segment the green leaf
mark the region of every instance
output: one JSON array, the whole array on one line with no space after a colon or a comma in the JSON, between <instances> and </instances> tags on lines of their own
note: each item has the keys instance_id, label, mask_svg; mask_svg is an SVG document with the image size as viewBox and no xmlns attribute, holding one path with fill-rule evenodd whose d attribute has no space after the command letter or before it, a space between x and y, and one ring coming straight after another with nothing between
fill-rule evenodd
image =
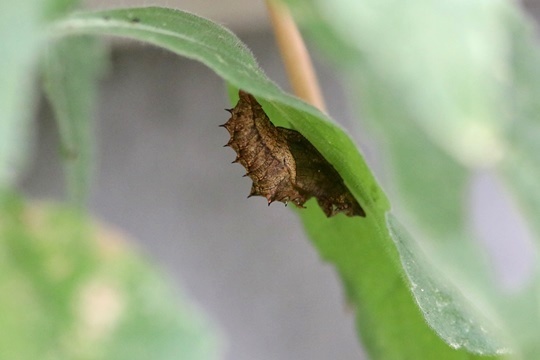
<instances>
[{"instance_id":1,"label":"green leaf","mask_svg":"<svg viewBox=\"0 0 540 360\"><path fill-rule=\"evenodd\" d=\"M396 250L386 248L389 244L376 227L340 216L330 223L326 221L323 213L313 204L301 216L309 236L317 247L323 258L335 265L344 283L350 304L354 306L357 312L357 324L362 340L372 359L468 359L485 358L466 352L463 347L495 351L499 345L491 342L491 336L483 333L474 317L466 317L465 307L460 307L452 296L450 290L433 281L432 276L426 269L418 258L418 254L411 251L409 246L400 247L402 259L421 275L416 281L415 286L428 298L421 304L428 306L433 318L447 320L439 330L439 334L448 336L444 340L454 340L449 347L425 321L419 308L412 299L410 285L403 277L401 264L393 259L389 259L388 252ZM430 306L428 302L436 302L445 306Z\"/></svg>"},{"instance_id":2,"label":"green leaf","mask_svg":"<svg viewBox=\"0 0 540 360\"><path fill-rule=\"evenodd\" d=\"M351 139L327 116L299 100L286 94L268 79L259 68L249 50L229 31L209 21L184 12L158 8L130 9L78 14L56 24L50 31L56 36L76 33L124 36L151 43L206 64L227 82L256 96L273 122L295 128L308 138L343 177L347 185L366 211L367 218L325 217L315 203L308 203L308 210L299 212L309 234L323 258L335 265L343 281L349 300L357 310L358 327L372 358L385 359L471 359L477 357L459 348L479 344L475 351L482 353L494 353L493 342L479 330L481 325L473 318L466 322L460 306L448 301L453 293L436 287L437 282L427 277L422 280L450 304L441 309L441 319L448 319L449 308L460 316L458 324L450 324L450 334L460 333L461 338L446 339L452 346L444 342L426 322L410 290L411 285L404 276L401 261L413 261L414 252L399 254L389 232L387 222L389 203ZM472 329L470 337L462 336L464 332ZM432 305L429 310L437 311Z\"/></svg>"},{"instance_id":3,"label":"green leaf","mask_svg":"<svg viewBox=\"0 0 540 360\"><path fill-rule=\"evenodd\" d=\"M161 274L141 260L139 256L127 248L124 238L113 231L86 219L72 210L49 204L27 205L15 196L3 194L0 200L0 288L3 294L0 298L0 352L5 359L67 359L71 360L84 359L194 359L207 360L221 358L221 345L215 331L196 309L172 290Z\"/></svg>"},{"instance_id":4,"label":"green leaf","mask_svg":"<svg viewBox=\"0 0 540 360\"><path fill-rule=\"evenodd\" d=\"M535 27L531 24L523 21L518 15L511 23L511 43L514 56L511 60L512 70L512 77L514 84L512 89L513 98L508 103L512 108L515 121L506 133L509 151L509 155L504 158L500 167L500 172L509 184L519 200L537 235L536 240L540 239L540 194L536 180L540 175L540 122L540 47L536 39Z\"/></svg>"},{"instance_id":5,"label":"green leaf","mask_svg":"<svg viewBox=\"0 0 540 360\"><path fill-rule=\"evenodd\" d=\"M462 1L358 1L340 0L335 2L290 0L297 7L299 19L304 19L316 41L329 42L337 54L344 52L351 54L344 67L358 95L352 101L362 104L363 113L381 135L393 176L392 192L393 213L387 219L398 247L415 296L428 322L449 343L454 342L447 329L449 321L425 293L425 286L417 286L426 270L419 272L407 265L406 254L419 246L426 254L425 265L428 273L435 272L449 284L448 293L457 307L465 297L474 315L487 318L486 322L511 346L516 358L540 358L540 311L538 307L539 276L537 262L528 280L516 289L506 289L497 280L471 226L471 214L467 211L470 182L477 171L491 170L496 174L501 174L521 202L523 209L539 239L540 192L536 180L540 174L540 129L538 125L540 105L540 50L528 20L508 2ZM485 342L467 341L463 345L474 351L489 353L498 348L488 337ZM538 249L534 248L534 256L538 260ZM437 280L439 290L444 283ZM457 326L460 317L453 317ZM393 214L406 226L398 223Z\"/></svg>"},{"instance_id":6,"label":"green leaf","mask_svg":"<svg viewBox=\"0 0 540 360\"><path fill-rule=\"evenodd\" d=\"M44 32L43 18L47 2L40 0L22 0L18 1L0 1L0 40L2 54L0 58L0 188L13 183L19 170L23 165L30 146L30 126L29 122L35 96L32 86L34 72L33 67Z\"/></svg>"},{"instance_id":7,"label":"green leaf","mask_svg":"<svg viewBox=\"0 0 540 360\"><path fill-rule=\"evenodd\" d=\"M130 37L166 48L181 55L200 61L208 66L228 82L253 94L263 103L268 114L280 124L291 124L317 146L322 153L340 172L363 205L375 214L389 207L384 195L376 185L372 175L352 140L328 117L313 107L285 93L266 77L247 48L232 33L218 25L191 14L169 9L156 8L129 9L77 14L66 20L58 22L52 29L52 33L56 36L78 33L93 34L103 34Z\"/></svg>"},{"instance_id":8,"label":"green leaf","mask_svg":"<svg viewBox=\"0 0 540 360\"><path fill-rule=\"evenodd\" d=\"M72 37L55 42L49 47L44 63L44 82L46 93L52 105L59 127L62 144L62 153L64 160L67 182L71 200L76 204L80 206L84 205L88 194L94 156L94 133L91 120L97 94L98 78L103 69L106 58L100 43L95 38L79 36L81 37Z\"/></svg>"},{"instance_id":9,"label":"green leaf","mask_svg":"<svg viewBox=\"0 0 540 360\"><path fill-rule=\"evenodd\" d=\"M81 2L81 0L47 0L45 7L45 18L49 20L53 19L58 18L67 14L78 6Z\"/></svg>"}]
</instances>

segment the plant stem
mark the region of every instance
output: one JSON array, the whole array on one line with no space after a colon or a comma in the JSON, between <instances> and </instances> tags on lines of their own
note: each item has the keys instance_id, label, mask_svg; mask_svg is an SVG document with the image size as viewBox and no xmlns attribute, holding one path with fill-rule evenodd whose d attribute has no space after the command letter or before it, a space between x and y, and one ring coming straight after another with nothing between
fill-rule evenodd
<instances>
[{"instance_id":1,"label":"plant stem","mask_svg":"<svg viewBox=\"0 0 540 360\"><path fill-rule=\"evenodd\" d=\"M298 29L287 7L278 0L266 0L266 3L278 47L280 51L290 83L294 92L297 96L321 110L325 112L326 108L320 87L308 52Z\"/></svg>"}]
</instances>

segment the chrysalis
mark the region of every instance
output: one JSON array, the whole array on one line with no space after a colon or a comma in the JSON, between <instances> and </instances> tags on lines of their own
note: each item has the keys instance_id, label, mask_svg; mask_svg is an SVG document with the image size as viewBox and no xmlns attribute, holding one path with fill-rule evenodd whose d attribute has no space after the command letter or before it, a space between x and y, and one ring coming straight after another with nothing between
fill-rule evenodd
<instances>
[{"instance_id":1,"label":"chrysalis","mask_svg":"<svg viewBox=\"0 0 540 360\"><path fill-rule=\"evenodd\" d=\"M252 95L240 90L238 104L232 109L228 110L231 114L231 118L223 125L228 131L231 137L226 145L234 149L237 154L236 159L232 162L238 162L244 166L253 182L249 196L262 196L266 198L269 205L276 200L286 204L292 202L298 207L304 208L304 203L314 196L328 218L341 212L348 216L366 216L364 211L345 185L343 180L339 174L334 168L306 138L298 132L290 129L274 126L260 105Z\"/></svg>"}]
</instances>

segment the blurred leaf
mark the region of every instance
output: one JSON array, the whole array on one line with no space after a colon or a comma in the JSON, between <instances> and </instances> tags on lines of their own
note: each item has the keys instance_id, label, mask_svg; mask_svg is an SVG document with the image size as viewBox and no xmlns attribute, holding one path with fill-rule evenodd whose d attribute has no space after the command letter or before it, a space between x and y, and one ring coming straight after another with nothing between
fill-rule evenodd
<instances>
[{"instance_id":1,"label":"blurred leaf","mask_svg":"<svg viewBox=\"0 0 540 360\"><path fill-rule=\"evenodd\" d=\"M45 6L45 17L49 20L57 18L67 14L72 10L76 8L81 2L81 0L48 0Z\"/></svg>"},{"instance_id":2,"label":"blurred leaf","mask_svg":"<svg viewBox=\"0 0 540 360\"><path fill-rule=\"evenodd\" d=\"M340 0L335 2L290 0L317 42L330 41L337 50L332 56L345 52L353 54L345 65L347 76L358 95L353 101L362 104L363 113L381 135L393 176L393 212L405 224L406 232L392 214L388 220L418 302L431 326L452 345L454 339L447 330L448 322L442 314L437 314L438 305L425 296L425 288L417 286L421 273L407 265L405 250L420 246L426 254L428 272L440 272L473 307L475 314L485 317L512 345L516 358L540 358L540 324L538 262L534 267L530 282L511 292L499 284L476 240L468 207L470 182L476 170L488 168L502 174L518 196L539 240L540 191L537 180L540 173L540 130L538 126L540 83L540 51L529 22L509 1L470 1L448 0L432 2L422 0L408 1L361 1ZM463 344L473 351L486 351L486 344L468 341ZM409 238L408 231L417 242L403 247L401 241ZM460 303L459 294L451 296L456 304Z\"/></svg>"},{"instance_id":3,"label":"blurred leaf","mask_svg":"<svg viewBox=\"0 0 540 360\"><path fill-rule=\"evenodd\" d=\"M36 98L34 86L36 61L45 36L45 26L47 21L63 14L76 5L80 0L19 0L17 1L0 1L0 42L2 46L2 54L0 58L0 187L4 187L12 184L16 178L20 169L24 166L28 154L32 149L32 127L30 121Z\"/></svg>"},{"instance_id":4,"label":"blurred leaf","mask_svg":"<svg viewBox=\"0 0 540 360\"><path fill-rule=\"evenodd\" d=\"M51 44L44 62L44 81L46 93L52 105L60 131L65 168L70 197L79 206L84 204L88 194L94 156L94 130L91 122L97 93L98 78L103 69L106 58L100 43L92 37L79 36L66 38Z\"/></svg>"},{"instance_id":5,"label":"blurred leaf","mask_svg":"<svg viewBox=\"0 0 540 360\"><path fill-rule=\"evenodd\" d=\"M535 240L540 240L540 193L537 180L540 176L540 53L540 48L537 41L536 29L532 24L524 23L520 17L516 16L511 23L511 45L514 56L510 60L514 85L510 89L512 97L507 100L507 104L511 109L514 116L512 124L507 130L506 134L508 143L509 153L503 160L500 169L503 175L520 201L530 221L530 225L538 235Z\"/></svg>"},{"instance_id":6,"label":"blurred leaf","mask_svg":"<svg viewBox=\"0 0 540 360\"><path fill-rule=\"evenodd\" d=\"M42 204L28 206L14 196L3 194L0 204L0 286L3 295L0 299L0 352L5 359L115 359L220 359L220 345L214 330L192 305L180 300L158 273L127 248L122 236L109 229L88 221L78 214L58 206Z\"/></svg>"},{"instance_id":7,"label":"blurred leaf","mask_svg":"<svg viewBox=\"0 0 540 360\"><path fill-rule=\"evenodd\" d=\"M31 145L29 120L32 112L35 95L32 85L34 72L33 67L44 33L44 25L43 21L44 11L47 1L37 0L22 0L18 1L0 1L0 42L1 46L0 69L0 188L12 184L19 170L22 166Z\"/></svg>"},{"instance_id":8,"label":"blurred leaf","mask_svg":"<svg viewBox=\"0 0 540 360\"><path fill-rule=\"evenodd\" d=\"M481 353L492 353L499 348L481 329L481 325L454 300L452 291L439 287L422 269L423 283L435 295L429 300L436 300L438 295L448 304L439 310L433 306L428 309L441 313L440 319L451 320L448 333L461 335L454 342L446 339L452 346L442 341L425 321L410 291L410 285L403 275L400 260L424 265L421 257L415 258L415 250L399 255L387 227L388 202L354 144L346 134L325 115L308 105L284 93L264 75L247 49L232 33L211 22L183 12L157 8L143 8L79 14L58 23L52 29L57 36L75 33L82 33L124 36L155 44L187 57L198 60L207 65L234 87L244 89L257 97L274 123L293 127L307 137L338 171L367 213L366 219L339 216L327 219L313 201L308 204L308 210L299 212L309 234L323 257L334 264L342 277L349 300L356 307L360 332L372 357L382 359L470 359L478 357L458 348L468 346Z\"/></svg>"}]
</instances>

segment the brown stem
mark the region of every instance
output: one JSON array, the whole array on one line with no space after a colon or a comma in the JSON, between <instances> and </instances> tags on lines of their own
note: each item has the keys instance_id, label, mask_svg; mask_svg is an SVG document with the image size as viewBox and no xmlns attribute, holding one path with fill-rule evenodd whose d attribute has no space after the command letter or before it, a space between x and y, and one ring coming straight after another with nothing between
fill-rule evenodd
<instances>
[{"instance_id":1,"label":"brown stem","mask_svg":"<svg viewBox=\"0 0 540 360\"><path fill-rule=\"evenodd\" d=\"M326 108L320 87L309 54L303 41L300 33L288 9L278 0L266 0L266 3L278 46L293 90L296 95L322 111L326 111Z\"/></svg>"}]
</instances>

